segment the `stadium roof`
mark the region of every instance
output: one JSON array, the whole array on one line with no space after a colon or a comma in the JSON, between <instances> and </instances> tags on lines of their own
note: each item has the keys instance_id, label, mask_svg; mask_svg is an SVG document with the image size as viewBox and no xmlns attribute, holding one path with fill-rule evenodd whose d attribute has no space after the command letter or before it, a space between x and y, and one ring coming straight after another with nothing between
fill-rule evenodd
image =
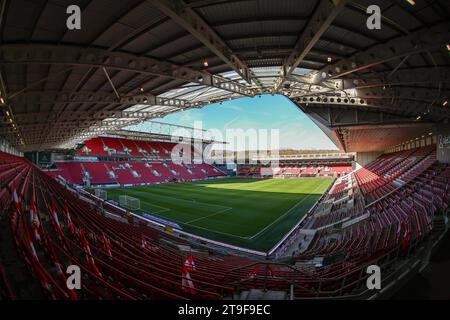
<instances>
[{"instance_id":1,"label":"stadium roof","mask_svg":"<svg viewBox=\"0 0 450 320\"><path fill-rule=\"evenodd\" d=\"M190 143L219 144L227 144L227 142L216 140L212 135L205 131L205 132L200 138L189 132L195 130L190 128L186 130L187 135L182 132L177 133L176 131L170 133L152 132L147 132L121 129L108 132L108 134L103 136L110 136L124 138L132 140L156 141L174 142L183 141L186 143L192 142Z\"/></svg>"},{"instance_id":2,"label":"stadium roof","mask_svg":"<svg viewBox=\"0 0 450 320\"><path fill-rule=\"evenodd\" d=\"M450 4L448 0L426 0L413 2L404 0L276 0L157 0L147 1L129 0L113 1L61 0L47 1L5 0L0 8L0 94L4 120L0 127L0 132L21 151L68 147L93 136L190 108L198 108L209 103L265 93L280 93L286 95L317 123L342 150L349 151L382 150L395 144L433 131L436 124L448 124L449 115L450 49L449 45ZM369 30L366 25L367 18L366 7L372 4L380 5L382 16L380 30ZM81 30L68 30L66 8L73 3L81 8Z\"/></svg>"}]
</instances>

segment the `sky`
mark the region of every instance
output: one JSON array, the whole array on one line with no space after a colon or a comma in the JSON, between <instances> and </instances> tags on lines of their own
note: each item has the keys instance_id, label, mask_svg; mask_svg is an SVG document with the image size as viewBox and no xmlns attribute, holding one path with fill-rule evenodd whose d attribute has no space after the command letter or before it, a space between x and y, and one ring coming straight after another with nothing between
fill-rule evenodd
<instances>
[{"instance_id":1,"label":"sky","mask_svg":"<svg viewBox=\"0 0 450 320\"><path fill-rule=\"evenodd\" d=\"M281 95L264 95L251 98L243 98L226 101L221 104L211 104L199 109L191 109L166 116L156 120L160 122L190 127L202 125L203 129L215 130L214 138L228 143L227 149L239 151L248 150L266 149L263 141L267 141L268 147L277 145L277 140L280 149L322 150L322 149L333 150L337 149L327 136L295 105L288 99ZM148 123L143 123L138 125L128 127L127 129L147 132L155 130L155 126ZM234 134L239 134L239 128L250 137L252 132L256 135L257 141L246 137L244 145L239 143ZM266 130L267 136L261 135L261 130Z\"/></svg>"}]
</instances>

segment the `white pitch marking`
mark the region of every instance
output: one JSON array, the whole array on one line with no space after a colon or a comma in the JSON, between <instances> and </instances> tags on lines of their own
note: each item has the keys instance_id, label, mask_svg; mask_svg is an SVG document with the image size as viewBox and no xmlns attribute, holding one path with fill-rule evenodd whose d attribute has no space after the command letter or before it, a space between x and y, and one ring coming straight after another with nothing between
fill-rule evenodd
<instances>
[{"instance_id":1,"label":"white pitch marking","mask_svg":"<svg viewBox=\"0 0 450 320\"><path fill-rule=\"evenodd\" d=\"M313 192L320 188L325 183L323 182L318 186L314 189L314 190L301 200L298 202L291 208L271 223L252 236L248 237L248 239L252 239L258 236L259 235L279 220L289 213L299 205L311 196Z\"/></svg>"},{"instance_id":2,"label":"white pitch marking","mask_svg":"<svg viewBox=\"0 0 450 320\"><path fill-rule=\"evenodd\" d=\"M180 198L172 197L170 196L157 194L151 193L142 192L138 191L134 191L134 193L139 193L147 195L152 195L156 197L168 198L177 200L179 201L190 202L207 206L218 207L226 209L232 208L230 207L219 205L201 202L193 200L188 200Z\"/></svg>"},{"instance_id":3,"label":"white pitch marking","mask_svg":"<svg viewBox=\"0 0 450 320\"><path fill-rule=\"evenodd\" d=\"M200 217L187 222L186 223L186 224L190 224L194 222L202 220L216 215L223 213L232 209L234 209L231 207L229 207L222 210L219 210L219 211L206 216Z\"/></svg>"}]
</instances>

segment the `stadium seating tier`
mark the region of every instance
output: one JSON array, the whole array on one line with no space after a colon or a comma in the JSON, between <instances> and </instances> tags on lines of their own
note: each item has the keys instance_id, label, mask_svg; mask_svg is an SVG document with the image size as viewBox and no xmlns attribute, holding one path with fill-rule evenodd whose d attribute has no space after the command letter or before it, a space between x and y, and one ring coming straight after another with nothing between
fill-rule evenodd
<instances>
[{"instance_id":1,"label":"stadium seating tier","mask_svg":"<svg viewBox=\"0 0 450 320\"><path fill-rule=\"evenodd\" d=\"M192 251L188 253L161 245L161 239L180 245L190 245L187 241L153 228L141 224L108 204L104 211L99 212L99 202L93 196L88 202L75 191L65 186L24 159L0 152L0 202L3 214L7 216L10 232L22 261L39 284L41 293L50 299L212 299L230 298L238 290L267 287L273 290L289 291L293 283L295 297L331 297L355 293L365 282L360 267L368 263L386 261L387 257L401 257L431 233L434 214L447 210L449 202L450 166L437 163L432 150L413 150L384 170L380 162L399 155L387 155L364 168L340 178L336 182L302 226L314 230L314 238L295 254L296 270L290 269L285 264L269 263L250 257L246 258L213 252ZM59 163L59 174L78 181L83 178L83 170L88 172L91 178L101 180L110 179L105 168L113 169L112 164L92 163ZM193 175L217 173L212 166L202 165L183 167L172 164L155 163L150 166L161 172L175 170L184 176ZM70 264L78 265L84 274L82 289L76 292L66 288L63 270ZM0 262L1 296L12 298L17 291L8 280L8 267ZM319 257L335 257L341 255L345 258L327 265L315 266L305 263ZM144 162L119 164L129 173L133 168L141 174L138 180L145 176L144 169L149 169ZM384 190L386 176L395 172L395 176L403 180L392 190ZM189 266L189 273L186 268L187 255L195 262L195 267ZM374 203L364 204L369 194L378 197ZM299 232L294 240L303 239L303 235ZM132 179L128 174L123 179Z\"/></svg>"}]
</instances>

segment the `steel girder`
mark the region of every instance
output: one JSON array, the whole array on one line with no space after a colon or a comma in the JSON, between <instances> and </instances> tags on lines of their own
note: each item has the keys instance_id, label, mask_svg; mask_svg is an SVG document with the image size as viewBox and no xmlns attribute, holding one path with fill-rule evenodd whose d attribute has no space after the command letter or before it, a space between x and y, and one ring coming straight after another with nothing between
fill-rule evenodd
<instances>
[{"instance_id":1,"label":"steel girder","mask_svg":"<svg viewBox=\"0 0 450 320\"><path fill-rule=\"evenodd\" d=\"M251 85L253 80L261 88L261 84L250 69L245 62L240 59L228 46L222 38L213 30L211 26L192 9L191 9L181 0L175 1L177 2L166 0L154 0L149 2L187 31L202 43L217 56L229 66L240 76Z\"/></svg>"},{"instance_id":2,"label":"steel girder","mask_svg":"<svg viewBox=\"0 0 450 320\"><path fill-rule=\"evenodd\" d=\"M303 103L340 105L376 108L382 110L398 112L402 110L409 114L414 111L417 115L429 115L438 121L448 119L450 111L441 104L448 99L448 84L450 84L450 68L440 67L431 69L423 68L399 70L388 78L388 73L379 73L370 77L362 77L351 79L339 79L327 80L322 83L317 83L315 74L308 79L302 77L298 79L293 76L288 77L290 81L297 82L304 87L306 85L307 92L293 90L287 95L291 98ZM426 87L416 87L417 85Z\"/></svg>"},{"instance_id":3,"label":"steel girder","mask_svg":"<svg viewBox=\"0 0 450 320\"><path fill-rule=\"evenodd\" d=\"M429 109L434 115L438 115L442 117L448 117L450 111L443 107L439 100L445 92L437 90L432 92L428 89L418 88L407 88L387 89L377 88L372 90L364 89L357 89L353 92L348 92L344 91L338 92L332 90L329 92L312 92L307 94L297 95L291 95L290 98L303 103L343 105L377 108L384 109L387 105L389 109L398 106L397 110L403 110L406 104L410 104L410 109L416 109L425 108Z\"/></svg>"},{"instance_id":4,"label":"steel girder","mask_svg":"<svg viewBox=\"0 0 450 320\"><path fill-rule=\"evenodd\" d=\"M442 106L442 99L449 95L450 91L448 88L438 87L434 88L425 88L417 87L419 88L409 87L378 87L374 88L370 88L356 89L356 95L359 97L369 99L388 99L393 101L402 100L418 101L434 103L439 104L437 105Z\"/></svg>"},{"instance_id":5,"label":"steel girder","mask_svg":"<svg viewBox=\"0 0 450 320\"><path fill-rule=\"evenodd\" d=\"M72 126L64 127L58 126L53 128L53 130L51 134L45 137L42 136L47 133L44 131L49 129L47 125L36 125L23 131L30 135L23 139L28 143L45 143L53 141L60 142L66 140L74 139L76 135L78 139L78 137L88 135L92 136L102 133L113 131L119 128L118 126L94 127L93 126L87 127L76 127ZM16 132L10 130L10 128L4 128L0 130L0 134L15 136Z\"/></svg>"},{"instance_id":6,"label":"steel girder","mask_svg":"<svg viewBox=\"0 0 450 320\"><path fill-rule=\"evenodd\" d=\"M332 130L342 127L347 127L361 125L365 125L401 123L413 123L416 119L413 117L406 117L399 115L372 110L368 110L337 108L333 108L322 105L307 105L309 106L302 105L302 109L307 113L316 117L319 117L321 122L327 127Z\"/></svg>"},{"instance_id":7,"label":"steel girder","mask_svg":"<svg viewBox=\"0 0 450 320\"><path fill-rule=\"evenodd\" d=\"M431 103L425 103L422 101L397 100L393 101L389 98L385 101L373 99L368 99L355 96L321 95L305 97L290 97L291 100L298 104L309 105L326 105L334 107L349 108L365 110L377 110L379 111L408 116L425 116L433 118L436 121L442 121L449 118L449 111L441 106L432 107Z\"/></svg>"},{"instance_id":8,"label":"steel girder","mask_svg":"<svg viewBox=\"0 0 450 320\"><path fill-rule=\"evenodd\" d=\"M152 112L148 111L144 112L135 111L106 111L90 112L87 110L80 110L78 111L64 111L64 120L60 120L65 121L71 122L76 121L103 121L104 119L113 118L117 119L138 118L144 120L150 117L153 117L160 112ZM36 121L42 117L46 119L46 121L56 121L60 117L60 113L56 112L40 112L38 113L25 113L15 114L14 116L17 122L21 123L32 122Z\"/></svg>"},{"instance_id":9,"label":"steel girder","mask_svg":"<svg viewBox=\"0 0 450 320\"><path fill-rule=\"evenodd\" d=\"M252 97L255 93L252 89L236 81L216 75L212 75L206 72L194 70L190 68L159 60L145 56L139 56L132 54L120 52L111 52L103 49L95 48L88 48L72 45L48 45L40 43L31 43L26 45L20 44L5 44L0 46L0 63L5 64L53 64L94 67L101 67L132 72L139 74L145 74L170 78L204 85L219 88L226 91Z\"/></svg>"},{"instance_id":10,"label":"steel girder","mask_svg":"<svg viewBox=\"0 0 450 320\"><path fill-rule=\"evenodd\" d=\"M282 66L282 75L276 82L274 91L278 92L281 88L286 80L286 78L290 76L299 65L321 37L326 31L343 8L347 2L347 0L336 0L332 1L328 0L322 0L306 26L297 42L293 51Z\"/></svg>"},{"instance_id":11,"label":"steel girder","mask_svg":"<svg viewBox=\"0 0 450 320\"><path fill-rule=\"evenodd\" d=\"M430 86L436 86L440 83L446 83L450 84L450 67L436 67L434 68L425 68L403 69L398 70L393 74L389 76L388 72L372 74L369 76L361 77L350 79L342 79L343 83L343 89L360 88L373 88L387 86L408 86L418 84L424 84Z\"/></svg>"},{"instance_id":12,"label":"steel girder","mask_svg":"<svg viewBox=\"0 0 450 320\"><path fill-rule=\"evenodd\" d=\"M416 89L415 86L422 85L437 90L445 84L450 84L450 68L446 67L437 67L433 68L425 68L403 69L397 70L393 75L386 72L376 73L371 73L370 76L366 76L320 81L319 72L310 76L302 76L292 75L287 78L291 82L292 87L306 85L317 89L307 95L315 94L314 91L320 92L321 90L328 89L328 91L340 91L350 89L356 89L361 92L378 92L381 90L388 92L388 90L407 89ZM291 91L295 91L293 88Z\"/></svg>"},{"instance_id":13,"label":"steel girder","mask_svg":"<svg viewBox=\"0 0 450 320\"><path fill-rule=\"evenodd\" d=\"M119 99L114 95L108 92L85 92L87 91L75 92L47 91L28 91L16 96L9 100L16 102L27 104L35 104L78 103L112 104L134 105L139 104L152 106L153 105L158 105L186 107L200 106L201 102L192 102L181 99L173 99L146 94L129 96L124 96Z\"/></svg>"},{"instance_id":14,"label":"steel girder","mask_svg":"<svg viewBox=\"0 0 450 320\"><path fill-rule=\"evenodd\" d=\"M341 60L320 70L319 75L320 79L335 79L385 63L394 60L406 57L407 56L423 52L436 50L440 48L444 48L448 43L450 36L450 22L446 21L430 28L422 29L404 36L398 37L387 42L372 47L365 51L359 52L347 59Z\"/></svg>"},{"instance_id":15,"label":"steel girder","mask_svg":"<svg viewBox=\"0 0 450 320\"><path fill-rule=\"evenodd\" d=\"M57 129L77 129L75 128L82 129L90 127L88 126L83 127L81 124L77 123L69 124L71 123L67 122L65 123L49 124L45 123L35 124L29 124L21 126L21 131L24 133L32 133L39 132L43 134L46 133L45 130L49 130L50 128ZM0 134L16 133L18 131L10 127L5 126L0 128Z\"/></svg>"},{"instance_id":16,"label":"steel girder","mask_svg":"<svg viewBox=\"0 0 450 320\"><path fill-rule=\"evenodd\" d=\"M143 117L145 118L161 114L167 114L176 110L182 110L190 108L200 108L205 105L233 99L240 96L231 97L227 95L213 97L209 99L194 101L189 101L185 99L173 98L149 95L148 94L129 96L125 96L118 99L109 93L93 92L88 92L84 91L75 93L69 92L45 91L32 91L21 93L9 101L18 103L39 105L46 104L64 104L68 103L85 104L102 104L109 105L114 104L127 105L131 106L136 105L162 107L168 107L173 109L157 110L146 112L130 111L132 112L122 111L97 111L94 113L87 111L69 111L65 112L65 117L74 117L79 118L100 120L105 115L116 118L122 117L127 118ZM42 115L50 116L50 112L37 113L17 114L23 121L24 117L31 120ZM58 109L51 112L58 115Z\"/></svg>"}]
</instances>

